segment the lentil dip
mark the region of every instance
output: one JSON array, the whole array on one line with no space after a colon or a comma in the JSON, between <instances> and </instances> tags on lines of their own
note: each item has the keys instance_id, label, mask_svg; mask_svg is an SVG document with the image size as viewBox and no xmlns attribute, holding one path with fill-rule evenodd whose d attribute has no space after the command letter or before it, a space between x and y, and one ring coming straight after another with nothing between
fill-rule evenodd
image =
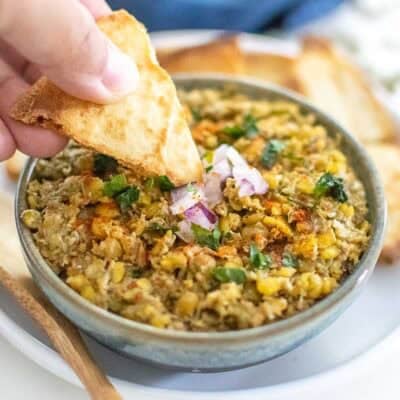
<instances>
[{"instance_id":1,"label":"lentil dip","mask_svg":"<svg viewBox=\"0 0 400 400\"><path fill-rule=\"evenodd\" d=\"M52 158L38 161L35 176L29 184L27 195L28 208L21 215L43 257L66 284L90 302L123 317L162 328L190 331L221 331L251 328L284 318L306 309L335 290L354 268L368 244L370 227L364 189L339 147L339 140L328 135L326 129L315 121L314 115L302 112L296 104L285 101L253 100L229 88L221 91L206 89L181 92L180 96L205 168L204 182L175 189L167 176L143 178L108 157L71 143L63 152Z\"/></svg>"}]
</instances>

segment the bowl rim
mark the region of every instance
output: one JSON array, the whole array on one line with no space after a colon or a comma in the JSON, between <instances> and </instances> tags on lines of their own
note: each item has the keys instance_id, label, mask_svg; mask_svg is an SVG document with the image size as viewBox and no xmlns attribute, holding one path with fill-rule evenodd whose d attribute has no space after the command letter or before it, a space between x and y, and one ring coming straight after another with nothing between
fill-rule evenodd
<instances>
[{"instance_id":1,"label":"bowl rim","mask_svg":"<svg viewBox=\"0 0 400 400\"><path fill-rule=\"evenodd\" d=\"M307 309L284 319L275 321L258 327L227 331L196 332L157 328L147 324L127 319L119 315L103 309L87 301L66 284L53 271L41 255L33 240L31 232L25 227L20 218L20 214L26 207L25 195L27 186L38 160L31 157L27 162L19 179L17 189L14 210L18 235L25 256L29 261L28 266L35 269L42 279L67 301L70 307L78 308L80 313L89 313L91 317L101 322L107 321L108 325L132 332L138 330L155 338L162 339L179 339L185 342L192 342L201 343L213 341L217 342L238 341L247 338L274 336L311 322L316 316L323 315L336 305L340 303L356 289L361 287L367 280L373 271L383 244L387 213L383 187L378 173L374 164L364 148L351 134L331 117L311 104L301 96L278 86L252 78L239 78L218 74L184 74L172 76L178 88L184 84L214 87L233 85L250 89L262 90L286 100L297 103L301 108L317 115L318 119L346 138L352 149L364 159L366 171L373 188L375 218L369 244L361 259L357 264L355 269L336 290Z\"/></svg>"}]
</instances>

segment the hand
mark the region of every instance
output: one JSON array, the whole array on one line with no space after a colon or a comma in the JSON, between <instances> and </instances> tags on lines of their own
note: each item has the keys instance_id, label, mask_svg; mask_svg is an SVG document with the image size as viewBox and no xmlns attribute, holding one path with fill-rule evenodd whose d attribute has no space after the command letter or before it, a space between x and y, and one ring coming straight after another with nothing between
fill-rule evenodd
<instances>
[{"instance_id":1,"label":"hand","mask_svg":"<svg viewBox=\"0 0 400 400\"><path fill-rule=\"evenodd\" d=\"M95 19L112 12L104 0L0 0L0 161L9 158L17 148L26 154L38 157L47 157L55 154L65 146L67 139L45 129L26 126L13 120L8 116L10 109L19 95L25 91L40 75L45 75L60 88L73 96L100 103L112 102L134 90L137 84L138 77L136 67L132 61L115 47L96 26Z\"/></svg>"}]
</instances>

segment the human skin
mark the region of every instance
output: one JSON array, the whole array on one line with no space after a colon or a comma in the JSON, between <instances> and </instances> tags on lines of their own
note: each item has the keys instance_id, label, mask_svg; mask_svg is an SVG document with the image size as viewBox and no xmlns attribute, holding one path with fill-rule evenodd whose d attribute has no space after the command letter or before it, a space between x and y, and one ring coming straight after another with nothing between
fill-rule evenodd
<instances>
[{"instance_id":1,"label":"human skin","mask_svg":"<svg viewBox=\"0 0 400 400\"><path fill-rule=\"evenodd\" d=\"M0 0L0 161L10 158L17 148L25 154L37 157L48 157L57 153L66 145L67 139L45 129L27 126L15 121L9 117L9 112L18 97L41 75L45 75L56 85L73 96L99 103L107 103L115 101L133 91L137 85L138 77L137 70L132 60L118 50L98 28L95 22L97 18L108 14L112 11L104 0Z\"/></svg>"}]
</instances>

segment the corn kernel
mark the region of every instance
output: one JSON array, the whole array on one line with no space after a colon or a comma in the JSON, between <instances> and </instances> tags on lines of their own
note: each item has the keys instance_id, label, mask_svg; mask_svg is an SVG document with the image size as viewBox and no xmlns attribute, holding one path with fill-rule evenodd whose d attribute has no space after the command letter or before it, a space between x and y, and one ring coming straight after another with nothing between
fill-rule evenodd
<instances>
[{"instance_id":1,"label":"corn kernel","mask_svg":"<svg viewBox=\"0 0 400 400\"><path fill-rule=\"evenodd\" d=\"M136 280L136 286L145 291L151 291L152 287L152 285L148 278L140 278Z\"/></svg>"},{"instance_id":2,"label":"corn kernel","mask_svg":"<svg viewBox=\"0 0 400 400\"><path fill-rule=\"evenodd\" d=\"M282 280L278 277L268 277L264 278L259 278L256 283L256 285L258 292L264 295L268 296L272 296L278 293L281 288Z\"/></svg>"},{"instance_id":3,"label":"corn kernel","mask_svg":"<svg viewBox=\"0 0 400 400\"><path fill-rule=\"evenodd\" d=\"M332 174L336 174L342 171L344 167L345 166L341 163L334 161L329 161L326 168L326 171Z\"/></svg>"},{"instance_id":4,"label":"corn kernel","mask_svg":"<svg viewBox=\"0 0 400 400\"><path fill-rule=\"evenodd\" d=\"M28 210L24 210L21 216L22 220L27 227L31 229L38 229L40 225L41 219L41 215L39 211L32 209L26 209Z\"/></svg>"},{"instance_id":5,"label":"corn kernel","mask_svg":"<svg viewBox=\"0 0 400 400\"><path fill-rule=\"evenodd\" d=\"M268 227L275 227L280 231L286 236L291 237L293 236L293 233L290 227L284 219L280 217L276 217L266 216L263 219L263 224Z\"/></svg>"},{"instance_id":6,"label":"corn kernel","mask_svg":"<svg viewBox=\"0 0 400 400\"><path fill-rule=\"evenodd\" d=\"M104 275L104 271L105 263L104 261L99 259L95 259L89 264L85 270L85 274L88 279L97 279Z\"/></svg>"},{"instance_id":7,"label":"corn kernel","mask_svg":"<svg viewBox=\"0 0 400 400\"><path fill-rule=\"evenodd\" d=\"M336 241L336 237L333 230L331 229L329 229L329 230L325 232L318 235L318 246L320 249L324 249L333 245Z\"/></svg>"},{"instance_id":8,"label":"corn kernel","mask_svg":"<svg viewBox=\"0 0 400 400\"><path fill-rule=\"evenodd\" d=\"M91 177L89 176L84 179L84 183L83 186L85 194L89 197L90 200L95 201L101 198L103 195L104 182L100 178L96 177Z\"/></svg>"},{"instance_id":9,"label":"corn kernel","mask_svg":"<svg viewBox=\"0 0 400 400\"><path fill-rule=\"evenodd\" d=\"M346 203L341 203L339 207L340 210L346 217L351 218L354 214L354 208L353 206Z\"/></svg>"},{"instance_id":10,"label":"corn kernel","mask_svg":"<svg viewBox=\"0 0 400 400\"><path fill-rule=\"evenodd\" d=\"M140 205L142 205L146 206L150 205L152 201L151 200L151 196L149 194L142 191L141 190L138 201L136 202Z\"/></svg>"},{"instance_id":11,"label":"corn kernel","mask_svg":"<svg viewBox=\"0 0 400 400\"><path fill-rule=\"evenodd\" d=\"M198 296L196 293L190 292L184 292L178 300L176 304L176 313L182 317L187 316L191 316L193 315L195 311L199 301Z\"/></svg>"},{"instance_id":12,"label":"corn kernel","mask_svg":"<svg viewBox=\"0 0 400 400\"><path fill-rule=\"evenodd\" d=\"M237 251L235 247L226 245L225 246L221 246L218 248L217 255L220 257L230 257L235 256L237 255Z\"/></svg>"},{"instance_id":13,"label":"corn kernel","mask_svg":"<svg viewBox=\"0 0 400 400\"><path fill-rule=\"evenodd\" d=\"M106 224L104 220L102 218L98 217L94 217L91 223L91 230L92 234L98 238L103 239L107 236L107 233L105 228Z\"/></svg>"},{"instance_id":14,"label":"corn kernel","mask_svg":"<svg viewBox=\"0 0 400 400\"><path fill-rule=\"evenodd\" d=\"M279 186L280 180L278 176L269 171L265 171L262 175L264 179L268 184L269 188L273 190L278 188Z\"/></svg>"},{"instance_id":15,"label":"corn kernel","mask_svg":"<svg viewBox=\"0 0 400 400\"><path fill-rule=\"evenodd\" d=\"M172 252L162 257L160 264L162 268L168 271L172 271L176 269L181 269L186 267L187 265L187 258L184 253L180 252Z\"/></svg>"},{"instance_id":16,"label":"corn kernel","mask_svg":"<svg viewBox=\"0 0 400 400\"><path fill-rule=\"evenodd\" d=\"M158 314L150 318L150 324L158 328L165 328L170 322L170 318L168 315Z\"/></svg>"},{"instance_id":17,"label":"corn kernel","mask_svg":"<svg viewBox=\"0 0 400 400\"><path fill-rule=\"evenodd\" d=\"M281 267L277 269L271 271L271 275L275 276L286 277L288 278L292 276L296 273L296 269L291 267Z\"/></svg>"},{"instance_id":18,"label":"corn kernel","mask_svg":"<svg viewBox=\"0 0 400 400\"><path fill-rule=\"evenodd\" d=\"M120 283L123 279L125 275L125 264L122 262L111 261L110 265L111 275L111 279L114 284L116 284Z\"/></svg>"},{"instance_id":19,"label":"corn kernel","mask_svg":"<svg viewBox=\"0 0 400 400\"><path fill-rule=\"evenodd\" d=\"M118 205L114 202L110 203L101 203L96 206L95 210L95 214L98 216L108 218L115 218L119 216L120 215L120 211Z\"/></svg>"},{"instance_id":20,"label":"corn kernel","mask_svg":"<svg viewBox=\"0 0 400 400\"><path fill-rule=\"evenodd\" d=\"M218 139L216 136L212 135L205 137L204 143L205 147L206 147L209 149L213 149L217 147L218 145Z\"/></svg>"},{"instance_id":21,"label":"corn kernel","mask_svg":"<svg viewBox=\"0 0 400 400\"><path fill-rule=\"evenodd\" d=\"M323 279L322 290L322 294L325 295L326 295L332 292L337 286L337 282L335 278L331 277L324 277Z\"/></svg>"},{"instance_id":22,"label":"corn kernel","mask_svg":"<svg viewBox=\"0 0 400 400\"><path fill-rule=\"evenodd\" d=\"M96 294L94 288L90 285L85 285L80 291L80 295L90 302L94 302L95 300Z\"/></svg>"},{"instance_id":23,"label":"corn kernel","mask_svg":"<svg viewBox=\"0 0 400 400\"><path fill-rule=\"evenodd\" d=\"M251 225L256 224L256 223L261 221L263 218L264 217L262 213L252 213L254 214L250 214L243 217L242 220L245 225Z\"/></svg>"},{"instance_id":24,"label":"corn kernel","mask_svg":"<svg viewBox=\"0 0 400 400\"><path fill-rule=\"evenodd\" d=\"M303 256L304 258L311 259L316 259L317 255L318 248L317 245L317 239L315 235L316 234L310 234L300 239L295 241L293 245L293 253L297 255Z\"/></svg>"},{"instance_id":25,"label":"corn kernel","mask_svg":"<svg viewBox=\"0 0 400 400\"><path fill-rule=\"evenodd\" d=\"M329 260L334 258L338 256L340 252L338 248L334 246L330 246L332 247L327 247L327 248L322 250L321 253L321 257L325 260Z\"/></svg>"},{"instance_id":26,"label":"corn kernel","mask_svg":"<svg viewBox=\"0 0 400 400\"><path fill-rule=\"evenodd\" d=\"M298 281L297 280L297 285L302 289L306 296L310 298L315 299L319 298L322 294L323 282L322 278L317 274L313 272L306 272L301 274Z\"/></svg>"},{"instance_id":27,"label":"corn kernel","mask_svg":"<svg viewBox=\"0 0 400 400\"><path fill-rule=\"evenodd\" d=\"M346 163L346 158L344 154L340 151L335 149L336 150L332 150L330 157L335 161L341 162L342 163Z\"/></svg>"},{"instance_id":28,"label":"corn kernel","mask_svg":"<svg viewBox=\"0 0 400 400\"><path fill-rule=\"evenodd\" d=\"M225 216L221 218L219 224L219 228L223 234L230 231L230 225L228 216Z\"/></svg>"},{"instance_id":29,"label":"corn kernel","mask_svg":"<svg viewBox=\"0 0 400 400\"><path fill-rule=\"evenodd\" d=\"M308 176L303 176L297 181L296 185L297 189L301 192L306 194L310 194L313 193L314 189L314 185L315 187L313 180Z\"/></svg>"},{"instance_id":30,"label":"corn kernel","mask_svg":"<svg viewBox=\"0 0 400 400\"><path fill-rule=\"evenodd\" d=\"M272 216L280 216L282 213L282 208L280 204L276 203L272 205L270 211Z\"/></svg>"},{"instance_id":31,"label":"corn kernel","mask_svg":"<svg viewBox=\"0 0 400 400\"><path fill-rule=\"evenodd\" d=\"M146 214L148 217L152 217L159 216L161 213L161 203L157 202L153 203L149 204L151 205L146 206Z\"/></svg>"},{"instance_id":32,"label":"corn kernel","mask_svg":"<svg viewBox=\"0 0 400 400\"><path fill-rule=\"evenodd\" d=\"M77 291L81 290L85 285L89 284L89 282L87 278L82 274L78 274L80 275L76 275L68 277L66 281L68 285L72 288Z\"/></svg>"}]
</instances>

